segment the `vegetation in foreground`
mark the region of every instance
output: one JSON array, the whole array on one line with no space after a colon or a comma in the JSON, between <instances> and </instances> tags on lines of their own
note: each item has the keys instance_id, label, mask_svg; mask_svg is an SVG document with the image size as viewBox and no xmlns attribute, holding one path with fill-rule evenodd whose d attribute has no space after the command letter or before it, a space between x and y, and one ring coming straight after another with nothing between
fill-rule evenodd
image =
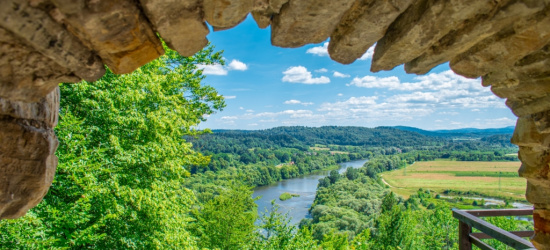
<instances>
[{"instance_id":1,"label":"vegetation in foreground","mask_svg":"<svg viewBox=\"0 0 550 250\"><path fill-rule=\"evenodd\" d=\"M197 239L188 228L192 221L191 210L198 205L193 192L182 187L182 180L190 175L188 168L192 165L207 165L210 159L192 149L192 145L183 140L184 136L196 136L208 131L198 131L193 128L202 121L204 116L220 110L225 106L224 100L212 87L200 85L204 77L195 65L223 63L221 54L213 52L213 47L208 47L192 57L185 58L165 47L166 54L128 75L116 75L109 70L99 81L61 85L61 99L60 122L56 129L60 144L57 152L59 163L53 184L42 202L21 219L0 221L0 247L10 249L79 249L83 248L120 249L134 248L145 249L188 248L196 245Z\"/></svg>"}]
</instances>

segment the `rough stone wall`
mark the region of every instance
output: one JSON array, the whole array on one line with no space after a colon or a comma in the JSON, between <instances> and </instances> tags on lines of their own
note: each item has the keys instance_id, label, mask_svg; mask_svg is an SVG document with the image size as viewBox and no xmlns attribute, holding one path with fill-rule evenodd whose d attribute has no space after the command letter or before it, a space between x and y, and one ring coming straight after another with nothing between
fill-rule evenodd
<instances>
[{"instance_id":1,"label":"rough stone wall","mask_svg":"<svg viewBox=\"0 0 550 250\"><path fill-rule=\"evenodd\" d=\"M538 248L550 247L550 178L549 174L550 148L550 0L242 0L123 0L119 1L97 0L76 1L62 0L3 0L0 6L0 218L15 218L22 215L39 201L48 189L56 163L54 153L57 143L53 130L57 120L58 93L55 87L61 82L94 81L104 74L106 64L114 73L127 73L158 57L164 53L157 35L163 38L167 45L185 56L192 55L207 44L208 22L216 31L237 26L250 12L260 28L271 26L272 45L284 47L296 47L324 41L330 37L329 54L333 60L346 64L352 63L376 43L371 71L389 70L403 63L408 73L424 74L437 65L448 62L455 73L471 78L482 77L484 86L490 86L495 95L507 99L506 103L519 118L513 139L514 144L520 145L521 175L528 180L527 199L535 205L536 236L532 240Z\"/></svg>"}]
</instances>

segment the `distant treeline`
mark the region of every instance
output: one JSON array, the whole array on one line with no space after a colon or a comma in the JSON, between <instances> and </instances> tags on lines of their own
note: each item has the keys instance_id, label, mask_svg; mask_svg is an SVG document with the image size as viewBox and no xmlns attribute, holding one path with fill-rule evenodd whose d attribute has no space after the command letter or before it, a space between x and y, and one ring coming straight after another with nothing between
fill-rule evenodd
<instances>
[{"instance_id":1,"label":"distant treeline","mask_svg":"<svg viewBox=\"0 0 550 250\"><path fill-rule=\"evenodd\" d=\"M211 160L207 168L200 166L189 166L191 174L202 173L208 171L216 172L224 169L233 168L240 169L248 165L259 166L252 172L270 173L249 183L252 185L264 185L278 180L297 176L341 162L358 159L366 159L379 155L399 155L399 159L388 160L378 163L380 171L387 171L414 161L427 161L439 158L462 161L510 161L517 160L517 147L509 142L512 134L492 135L477 139L444 138L440 136L427 136L413 131L409 131L388 127L369 128L359 127L344 127L329 126L320 128L300 127L281 127L264 130L251 131L239 130L218 130L211 134L204 135L198 138L187 138L193 145L195 149L205 155L210 156ZM270 167L279 166L274 170L261 170Z\"/></svg>"}]
</instances>

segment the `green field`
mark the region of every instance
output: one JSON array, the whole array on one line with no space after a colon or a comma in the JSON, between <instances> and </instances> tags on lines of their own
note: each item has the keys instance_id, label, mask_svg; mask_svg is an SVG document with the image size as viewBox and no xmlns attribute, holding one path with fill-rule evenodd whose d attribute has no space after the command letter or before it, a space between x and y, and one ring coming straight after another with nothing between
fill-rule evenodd
<instances>
[{"instance_id":1,"label":"green field","mask_svg":"<svg viewBox=\"0 0 550 250\"><path fill-rule=\"evenodd\" d=\"M417 162L403 169L382 173L381 176L394 192L406 197L415 192L420 188L429 189L438 192L442 192L445 190L452 190L466 192L470 191L479 193L485 196L493 197L512 198L516 200L525 200L526 180L518 176L517 172L520 166L521 162L472 162L446 161L436 160L438 161Z\"/></svg>"}]
</instances>

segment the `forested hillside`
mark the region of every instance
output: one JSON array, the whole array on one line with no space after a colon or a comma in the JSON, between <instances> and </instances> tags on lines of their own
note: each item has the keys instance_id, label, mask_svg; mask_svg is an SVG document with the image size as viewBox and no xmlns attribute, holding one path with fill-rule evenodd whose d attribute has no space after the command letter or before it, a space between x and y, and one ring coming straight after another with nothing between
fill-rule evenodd
<instances>
[{"instance_id":1,"label":"forested hillside","mask_svg":"<svg viewBox=\"0 0 550 250\"><path fill-rule=\"evenodd\" d=\"M303 149L317 144L326 145L343 145L367 147L408 147L431 146L440 145L446 141L442 138L426 136L415 132L401 130L389 127L379 127L375 128L357 127L328 126L320 127L309 127L295 126L293 127L278 127L270 129L253 131L239 130L213 130L214 134L203 137L198 143L197 147L200 148L208 146L216 146L220 143L225 144L240 142L245 146L249 148L258 147L268 148L277 146L282 147L294 147ZM220 150L215 148L205 148L206 150L213 151Z\"/></svg>"},{"instance_id":2,"label":"forested hillside","mask_svg":"<svg viewBox=\"0 0 550 250\"><path fill-rule=\"evenodd\" d=\"M188 137L187 140L191 142L196 150L212 157L208 169L193 167L192 173L201 172L208 170L215 171L231 167L262 162L275 165L292 161L297 162L301 158L318 155L332 155L336 162L365 158L369 158L373 155L390 155L398 153L409 153L405 158L409 163L420 160L432 160L436 158L442 158L460 160L514 160L518 158L508 154L517 152L517 146L510 144L511 134L495 134L490 133L477 139L455 140L452 135L461 134L452 130L445 136L433 136L423 135L416 132L387 127L368 128L360 127L344 127L326 126L324 127L280 127L264 130L249 131L241 130L214 130L213 134L209 134L198 137ZM301 157L291 157L301 153Z\"/></svg>"}]
</instances>

